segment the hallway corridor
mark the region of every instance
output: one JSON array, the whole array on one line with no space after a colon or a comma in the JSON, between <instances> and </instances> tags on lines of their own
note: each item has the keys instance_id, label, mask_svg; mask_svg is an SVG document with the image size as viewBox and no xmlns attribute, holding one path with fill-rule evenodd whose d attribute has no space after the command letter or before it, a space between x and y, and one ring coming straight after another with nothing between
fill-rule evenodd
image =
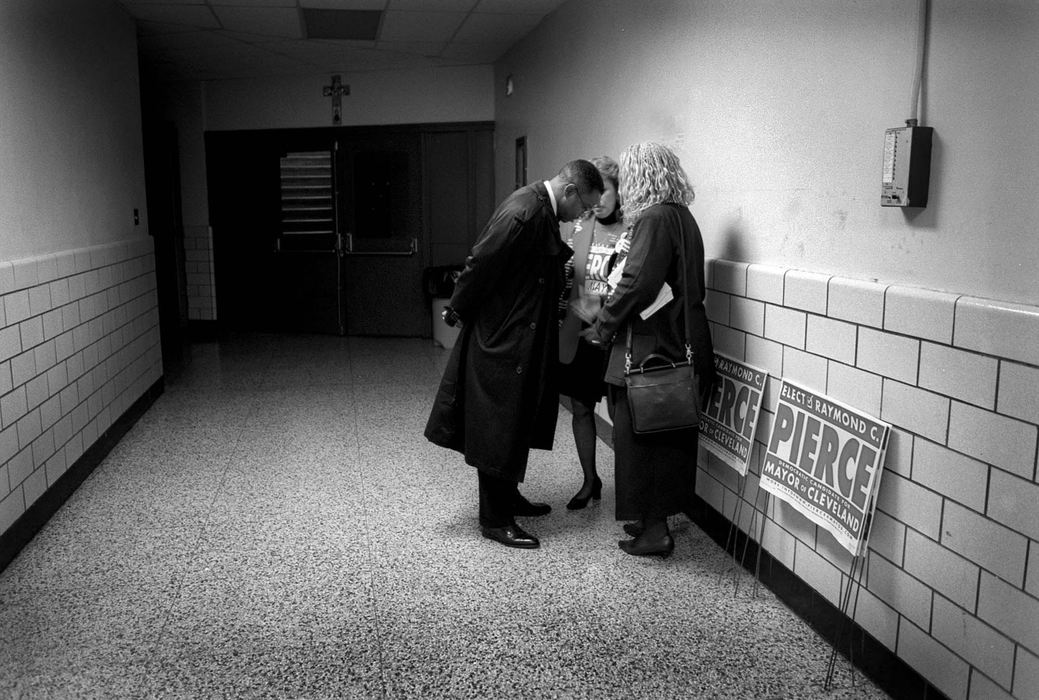
<instances>
[{"instance_id":1,"label":"hallway corridor","mask_svg":"<svg viewBox=\"0 0 1039 700\"><path fill-rule=\"evenodd\" d=\"M604 498L583 511L568 512L564 505L581 483L568 414L561 408L554 452L533 452L524 494L554 506L550 516L520 521L543 541L539 551L511 550L480 537L476 521L476 475L460 456L428 444L421 433L448 352L422 340L251 335L192 345L186 370L167 381L164 393L0 577L0 698L136 697L417 698L884 698L884 694L839 658L834 690L822 689L831 647L747 574L735 590L730 557L685 517L673 520L676 554L664 561L633 558L617 549L621 523L614 522L612 452L599 443Z\"/></svg>"}]
</instances>

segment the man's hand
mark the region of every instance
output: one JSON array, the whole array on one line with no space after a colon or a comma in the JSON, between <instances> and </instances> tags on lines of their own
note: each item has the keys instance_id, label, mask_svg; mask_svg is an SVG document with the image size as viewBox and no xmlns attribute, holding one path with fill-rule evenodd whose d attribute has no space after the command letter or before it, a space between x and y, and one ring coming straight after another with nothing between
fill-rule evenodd
<instances>
[{"instance_id":1,"label":"man's hand","mask_svg":"<svg viewBox=\"0 0 1039 700\"><path fill-rule=\"evenodd\" d=\"M450 306L444 308L442 315L444 322L449 326L454 327L461 324L461 320L459 316Z\"/></svg>"}]
</instances>

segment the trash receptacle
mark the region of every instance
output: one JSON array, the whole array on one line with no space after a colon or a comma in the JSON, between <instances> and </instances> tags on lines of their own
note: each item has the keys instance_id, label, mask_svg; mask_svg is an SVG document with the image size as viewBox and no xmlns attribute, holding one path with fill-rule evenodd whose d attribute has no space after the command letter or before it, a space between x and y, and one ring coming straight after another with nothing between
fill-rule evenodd
<instances>
[{"instance_id":1,"label":"trash receptacle","mask_svg":"<svg viewBox=\"0 0 1039 700\"><path fill-rule=\"evenodd\" d=\"M455 281L463 268L460 264L426 268L424 272L424 287L431 304L432 332L434 343L448 349L453 347L459 333L459 328L447 325L442 318L442 312L449 303L454 290Z\"/></svg>"}]
</instances>

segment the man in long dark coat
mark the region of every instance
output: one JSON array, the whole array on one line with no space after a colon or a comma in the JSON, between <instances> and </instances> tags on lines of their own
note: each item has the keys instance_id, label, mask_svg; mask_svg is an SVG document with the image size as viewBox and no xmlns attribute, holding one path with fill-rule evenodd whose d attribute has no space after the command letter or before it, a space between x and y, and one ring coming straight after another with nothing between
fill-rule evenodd
<instances>
[{"instance_id":1,"label":"man in long dark coat","mask_svg":"<svg viewBox=\"0 0 1039 700\"><path fill-rule=\"evenodd\" d=\"M466 463L478 469L481 534L510 547L537 548L540 541L517 525L515 516L547 515L549 505L530 502L517 491L524 478L530 449L552 449L559 401L555 376L558 353L558 303L564 284L564 265L573 252L560 238L559 222L575 219L597 203L604 188L598 169L585 159L568 162L552 180L528 185L514 192L499 205L477 240L458 279L444 319L449 323L462 322L461 332L451 354L424 433L433 443L464 453Z\"/></svg>"}]
</instances>

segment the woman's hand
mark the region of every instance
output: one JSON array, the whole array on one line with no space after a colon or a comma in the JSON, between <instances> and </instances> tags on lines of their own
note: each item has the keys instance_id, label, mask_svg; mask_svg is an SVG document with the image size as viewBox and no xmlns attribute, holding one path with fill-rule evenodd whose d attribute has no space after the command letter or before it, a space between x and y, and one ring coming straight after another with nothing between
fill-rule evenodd
<instances>
[{"instance_id":1,"label":"woman's hand","mask_svg":"<svg viewBox=\"0 0 1039 700\"><path fill-rule=\"evenodd\" d=\"M593 326L590 326L579 332L578 336L593 346L600 346L603 344L601 339L600 339Z\"/></svg>"}]
</instances>

